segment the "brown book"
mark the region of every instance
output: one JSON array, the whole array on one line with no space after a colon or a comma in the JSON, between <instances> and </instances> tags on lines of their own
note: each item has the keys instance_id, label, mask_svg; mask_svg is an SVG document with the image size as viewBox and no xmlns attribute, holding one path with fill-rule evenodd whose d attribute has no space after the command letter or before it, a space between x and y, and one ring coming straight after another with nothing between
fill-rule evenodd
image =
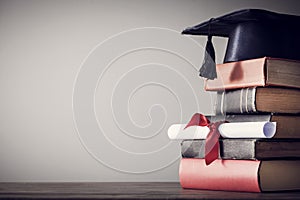
<instances>
[{"instance_id":1,"label":"brown book","mask_svg":"<svg viewBox=\"0 0 300 200\"><path fill-rule=\"evenodd\" d=\"M300 113L300 105L299 101L300 97L300 90L291 88L267 87L258 87L256 88L246 88L234 90L219 91L217 95L216 109L216 113L224 115L227 113L237 113L235 114L248 113L268 112L273 113L286 113L295 114Z\"/></svg>"},{"instance_id":2,"label":"brown book","mask_svg":"<svg viewBox=\"0 0 300 200\"><path fill-rule=\"evenodd\" d=\"M291 140L257 139L220 139L220 153L219 157L223 159L251 160L260 160L281 159L285 159L289 158L294 159L300 159L300 140ZM204 158L205 152L205 140L184 140L181 144L181 151L182 157L187 158Z\"/></svg>"},{"instance_id":3,"label":"brown book","mask_svg":"<svg viewBox=\"0 0 300 200\"><path fill-rule=\"evenodd\" d=\"M282 86L287 87L300 88L300 61L288 60L284 59L264 57L265 58L254 59L221 64L217 64L217 74L218 78L213 80L207 80L205 83L205 90L211 91L215 91L227 89L233 89L250 87L259 86Z\"/></svg>"}]
</instances>

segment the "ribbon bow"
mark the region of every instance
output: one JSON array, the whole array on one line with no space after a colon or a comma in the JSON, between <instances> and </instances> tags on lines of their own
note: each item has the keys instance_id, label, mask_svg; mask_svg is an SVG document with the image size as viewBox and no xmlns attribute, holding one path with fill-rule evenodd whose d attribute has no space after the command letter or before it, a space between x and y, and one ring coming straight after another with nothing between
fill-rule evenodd
<instances>
[{"instance_id":1,"label":"ribbon bow","mask_svg":"<svg viewBox=\"0 0 300 200\"><path fill-rule=\"evenodd\" d=\"M220 134L218 130L218 127L223 123L225 123L225 121L221 121L213 123L210 122L204 115L197 113L195 113L192 117L191 119L184 129L185 129L191 126L205 126L209 127L210 131L208 134L206 138L205 147L205 161L206 165L207 165L211 164L214 160L218 159L219 155L219 148L220 150L219 144L219 140Z\"/></svg>"}]
</instances>

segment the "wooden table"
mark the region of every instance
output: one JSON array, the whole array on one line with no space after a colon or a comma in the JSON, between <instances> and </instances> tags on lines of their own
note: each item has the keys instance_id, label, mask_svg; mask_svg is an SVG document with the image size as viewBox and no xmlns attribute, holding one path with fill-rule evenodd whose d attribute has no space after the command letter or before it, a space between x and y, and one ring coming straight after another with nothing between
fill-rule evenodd
<instances>
[{"instance_id":1,"label":"wooden table","mask_svg":"<svg viewBox=\"0 0 300 200\"><path fill-rule=\"evenodd\" d=\"M252 193L232 192L218 191L190 190L182 189L179 183L171 182L150 182L134 183L130 182L108 183L75 183L71 182L69 183L0 183L0 199L133 199L191 199L300 199L300 191L292 192L259 193Z\"/></svg>"}]
</instances>

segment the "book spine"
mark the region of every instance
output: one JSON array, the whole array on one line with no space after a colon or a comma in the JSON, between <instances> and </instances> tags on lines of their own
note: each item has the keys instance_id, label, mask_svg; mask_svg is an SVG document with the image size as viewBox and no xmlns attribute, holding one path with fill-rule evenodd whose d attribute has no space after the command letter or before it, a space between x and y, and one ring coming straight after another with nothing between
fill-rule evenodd
<instances>
[{"instance_id":1,"label":"book spine","mask_svg":"<svg viewBox=\"0 0 300 200\"><path fill-rule=\"evenodd\" d=\"M205 157L205 140L183 140L181 143L181 154L183 158L201 158L201 159Z\"/></svg>"},{"instance_id":2,"label":"book spine","mask_svg":"<svg viewBox=\"0 0 300 200\"><path fill-rule=\"evenodd\" d=\"M261 86L265 86L265 82L266 78L264 72L265 61L268 59L264 57L264 58L253 59L249 60L241 61L234 62L221 64L217 64L217 74L218 78L211 80L205 80L205 90L210 91L215 91L227 89L233 89L250 87Z\"/></svg>"},{"instance_id":3,"label":"book spine","mask_svg":"<svg viewBox=\"0 0 300 200\"><path fill-rule=\"evenodd\" d=\"M180 183L183 188L197 189L216 190L234 191L255 192L259 192L261 191L259 186L258 173L260 161L239 160L215 160L214 162L207 166L204 159L183 158L180 163L179 173Z\"/></svg>"},{"instance_id":4,"label":"book spine","mask_svg":"<svg viewBox=\"0 0 300 200\"><path fill-rule=\"evenodd\" d=\"M253 114L249 115L237 114L226 115L222 115L218 114L220 115L209 116L205 116L212 122L222 121L235 122L258 122L267 121L271 121L272 114Z\"/></svg>"},{"instance_id":5,"label":"book spine","mask_svg":"<svg viewBox=\"0 0 300 200\"><path fill-rule=\"evenodd\" d=\"M216 114L219 115L226 115L226 113L241 113L239 114L248 113L253 113L257 112L255 102L256 93L256 89L255 87L253 88L245 88L236 90L224 91L218 91L217 95L216 106Z\"/></svg>"},{"instance_id":6,"label":"book spine","mask_svg":"<svg viewBox=\"0 0 300 200\"><path fill-rule=\"evenodd\" d=\"M235 159L242 160L240 159L249 160L255 160L255 139L231 139L229 140L220 140L220 154L219 158L226 159ZM183 158L196 158L200 159L204 158L205 154L205 140L184 140L181 144L181 153Z\"/></svg>"},{"instance_id":7,"label":"book spine","mask_svg":"<svg viewBox=\"0 0 300 200\"><path fill-rule=\"evenodd\" d=\"M240 160L244 159L249 160L255 160L256 158L256 153L255 149L256 143L256 139L237 139L235 140L223 140L222 142L222 146L223 150L221 156L224 159L235 159Z\"/></svg>"}]
</instances>

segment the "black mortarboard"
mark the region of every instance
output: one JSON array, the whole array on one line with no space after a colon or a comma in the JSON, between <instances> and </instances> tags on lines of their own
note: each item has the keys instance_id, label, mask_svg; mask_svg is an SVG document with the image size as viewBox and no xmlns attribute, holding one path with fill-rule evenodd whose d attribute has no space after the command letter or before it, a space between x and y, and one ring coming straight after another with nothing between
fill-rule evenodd
<instances>
[{"instance_id":1,"label":"black mortarboard","mask_svg":"<svg viewBox=\"0 0 300 200\"><path fill-rule=\"evenodd\" d=\"M273 57L297 60L300 60L300 16L281 14L259 9L246 9L233 12L220 17L214 18L195 26L186 29L181 33L185 34L198 35L208 35L208 39L206 47L206 51L204 61L200 71L200 75L209 79L213 79L216 78L215 60L214 49L211 40L212 36L228 37L228 43L223 63L265 57Z\"/></svg>"}]
</instances>

